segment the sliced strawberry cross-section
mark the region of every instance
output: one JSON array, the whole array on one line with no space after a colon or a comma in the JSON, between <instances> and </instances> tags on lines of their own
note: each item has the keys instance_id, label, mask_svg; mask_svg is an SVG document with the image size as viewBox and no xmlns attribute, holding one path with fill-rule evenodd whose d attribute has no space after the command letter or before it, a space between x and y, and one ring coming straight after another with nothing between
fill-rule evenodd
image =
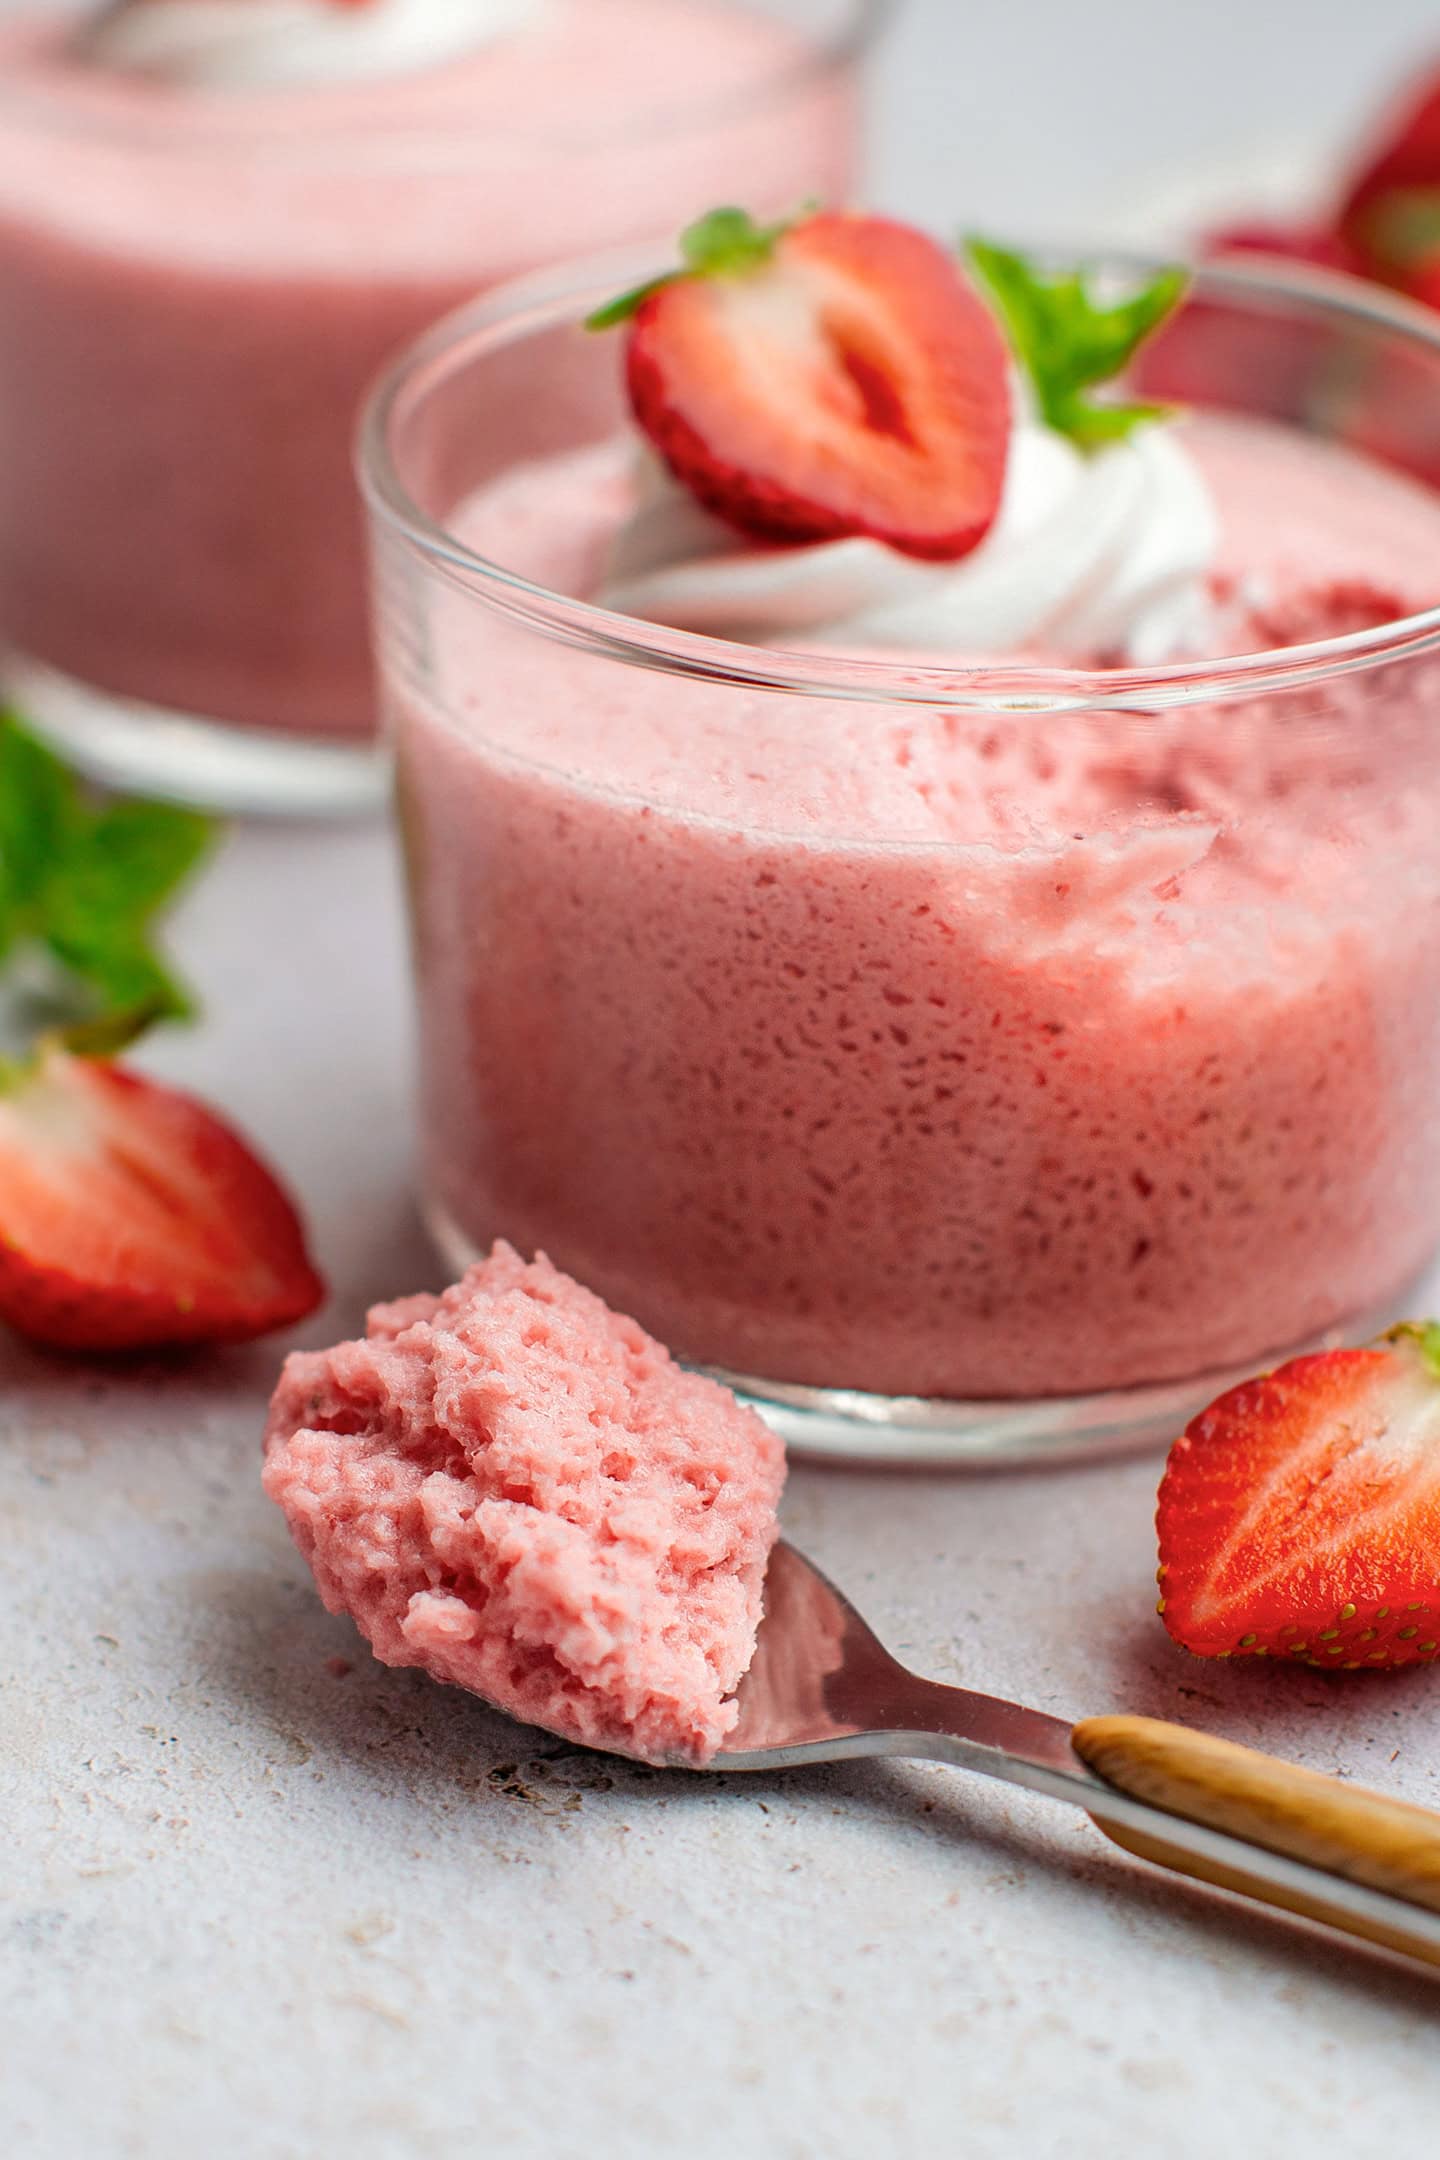
<instances>
[{"instance_id":1,"label":"sliced strawberry cross-section","mask_svg":"<svg viewBox=\"0 0 1440 2160\"><path fill-rule=\"evenodd\" d=\"M953 258L919 230L882 218L820 213L788 227L761 230L735 212L718 212L687 236L687 260L705 260L694 234L740 235L714 263L660 281L637 298L626 354L627 384L636 419L676 476L711 511L751 538L790 543L868 535L915 557L943 560L965 556L982 538L998 513L1004 482L1011 418L1008 349L995 319Z\"/></svg>"},{"instance_id":2,"label":"sliced strawberry cross-section","mask_svg":"<svg viewBox=\"0 0 1440 2160\"><path fill-rule=\"evenodd\" d=\"M318 1305L325 1288L310 1262L298 1214L272 1175L233 1131L194 1099L107 1060L74 1056L52 1042L26 1068L5 1070L0 1088L0 1318L36 1341L64 1349L111 1351L206 1341L239 1341L291 1324Z\"/></svg>"},{"instance_id":3,"label":"sliced strawberry cross-section","mask_svg":"<svg viewBox=\"0 0 1440 2160\"><path fill-rule=\"evenodd\" d=\"M1228 1392L1193 1421L1172 1451L1158 1496L1161 1610L1172 1637L1203 1656L1271 1656L1342 1670L1395 1668L1440 1657L1440 1324L1398 1327L1378 1345L1305 1356Z\"/></svg>"}]
</instances>

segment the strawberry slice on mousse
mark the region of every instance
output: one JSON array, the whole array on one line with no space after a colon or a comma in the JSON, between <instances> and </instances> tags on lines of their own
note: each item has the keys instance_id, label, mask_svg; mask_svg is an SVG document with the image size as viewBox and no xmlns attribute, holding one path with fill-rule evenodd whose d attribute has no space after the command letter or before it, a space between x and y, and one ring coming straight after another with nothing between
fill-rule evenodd
<instances>
[{"instance_id":1,"label":"strawberry slice on mousse","mask_svg":"<svg viewBox=\"0 0 1440 2160\"><path fill-rule=\"evenodd\" d=\"M1193 1421L1171 1452L1157 1502L1162 1618L1177 1643L1202 1657L1269 1656L1341 1670L1381 1670L1434 1661L1440 1654L1440 1323L1398 1326L1377 1345L1302 1357L1228 1392Z\"/></svg>"},{"instance_id":2,"label":"strawberry slice on mousse","mask_svg":"<svg viewBox=\"0 0 1440 2160\"><path fill-rule=\"evenodd\" d=\"M962 558L986 535L1001 505L1011 425L1010 356L996 319L951 255L920 231L888 219L823 213L783 226L759 228L740 210L719 210L690 228L681 240L687 269L651 284L590 318L595 329L631 319L624 368L635 419L675 476L711 511L746 536L782 544L869 536L909 556L941 561Z\"/></svg>"}]
</instances>

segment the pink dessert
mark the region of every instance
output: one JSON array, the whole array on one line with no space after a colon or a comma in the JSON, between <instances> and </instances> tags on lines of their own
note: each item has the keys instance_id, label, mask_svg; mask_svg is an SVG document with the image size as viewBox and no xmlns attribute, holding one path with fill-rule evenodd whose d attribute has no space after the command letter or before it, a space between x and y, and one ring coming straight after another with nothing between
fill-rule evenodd
<instances>
[{"instance_id":1,"label":"pink dessert","mask_svg":"<svg viewBox=\"0 0 1440 2160\"><path fill-rule=\"evenodd\" d=\"M372 1311L364 1340L287 1358L269 1413L264 1477L331 1611L350 1613L386 1664L415 1665L575 1742L662 1762L704 1763L717 1749L739 1714L730 1698L752 1659L784 1465L780 1441L720 1385L684 1371L643 1331L539 1257L529 1266L503 1243L442 1297L416 1297Z\"/></svg>"},{"instance_id":2,"label":"pink dessert","mask_svg":"<svg viewBox=\"0 0 1440 2160\"><path fill-rule=\"evenodd\" d=\"M1434 843L1440 689L1434 658L1398 660L1313 685L1140 710L970 709L901 702L912 655L890 653L893 700L806 696L618 662L600 646L545 637L439 584L426 598L427 666L392 656L420 991L425 1175L434 1223L453 1251L502 1233L538 1244L692 1359L767 1380L894 1395L969 1398L1082 1393L1182 1378L1263 1355L1386 1304L1422 1267L1440 1227L1440 1146L1431 1105L1440 1049L1440 856ZM1254 651L1385 623L1440 600L1440 500L1361 454L1265 421L1198 412L1166 428L1214 507L1215 539L1197 583L1214 651ZM620 436L501 472L446 520L477 554L561 593L596 594L638 512L633 446ZM1110 648L1044 641L1049 663L1113 665Z\"/></svg>"},{"instance_id":3,"label":"pink dessert","mask_svg":"<svg viewBox=\"0 0 1440 2160\"><path fill-rule=\"evenodd\" d=\"M533 24L428 71L360 84L220 92L83 72L62 62L55 17L6 24L0 38L0 630L20 654L110 693L254 727L363 738L373 727L362 537L349 461L353 416L365 383L408 335L487 284L582 247L641 239L707 201L733 170L774 204L845 187L854 133L853 77L778 16L723 0L545 0Z\"/></svg>"}]
</instances>

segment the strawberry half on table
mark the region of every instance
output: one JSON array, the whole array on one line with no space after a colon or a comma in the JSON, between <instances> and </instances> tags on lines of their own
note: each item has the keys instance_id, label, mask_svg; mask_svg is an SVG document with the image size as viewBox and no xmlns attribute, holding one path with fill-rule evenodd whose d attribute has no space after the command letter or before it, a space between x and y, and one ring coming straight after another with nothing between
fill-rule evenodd
<instances>
[{"instance_id":1,"label":"strawberry half on table","mask_svg":"<svg viewBox=\"0 0 1440 2160\"><path fill-rule=\"evenodd\" d=\"M105 1352L248 1338L298 1321L325 1295L292 1203L242 1140L201 1103L114 1062L150 1025L193 1015L195 1002L156 938L161 917L213 842L212 821L170 805L105 795L90 787L12 713L0 709L0 1018L27 1048L0 1061L0 1321L53 1348ZM68 1030L29 1042L30 992L11 998L11 974L48 987L38 1009L92 1014Z\"/></svg>"},{"instance_id":2,"label":"strawberry half on table","mask_svg":"<svg viewBox=\"0 0 1440 2160\"><path fill-rule=\"evenodd\" d=\"M106 1352L248 1339L299 1321L321 1303L325 1287L309 1260L299 1216L273 1176L236 1134L200 1102L103 1057L74 1055L53 1038L27 1060L0 1065L0 1319L36 1342L66 1350Z\"/></svg>"},{"instance_id":3,"label":"strawberry half on table","mask_svg":"<svg viewBox=\"0 0 1440 2160\"><path fill-rule=\"evenodd\" d=\"M1202 1657L1266 1656L1341 1670L1379 1670L1435 1661L1440 1654L1440 1323L1399 1326L1374 1346L1304 1356L1228 1392L1193 1421L1171 1452L1159 1495L1160 1612L1175 1641Z\"/></svg>"},{"instance_id":4,"label":"strawberry half on table","mask_svg":"<svg viewBox=\"0 0 1440 2160\"><path fill-rule=\"evenodd\" d=\"M952 255L916 229L879 217L822 213L764 228L739 209L720 209L689 228L680 240L684 268L622 297L589 318L595 330L627 322L626 381L635 419L672 472L711 512L752 538L786 544L868 536L916 558L953 561L971 551L990 529L1001 503L1011 426L1010 357L997 322Z\"/></svg>"}]
</instances>

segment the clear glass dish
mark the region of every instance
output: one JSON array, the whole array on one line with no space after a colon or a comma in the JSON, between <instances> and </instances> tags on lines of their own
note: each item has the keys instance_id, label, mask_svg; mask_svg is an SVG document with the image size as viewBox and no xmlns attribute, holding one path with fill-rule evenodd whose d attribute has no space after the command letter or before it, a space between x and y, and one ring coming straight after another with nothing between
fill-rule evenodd
<instances>
[{"instance_id":1,"label":"clear glass dish","mask_svg":"<svg viewBox=\"0 0 1440 2160\"><path fill-rule=\"evenodd\" d=\"M844 194L857 157L859 65L887 0L679 0L664 19L711 31L695 71L683 40L639 69L625 50L636 0L554 0L576 10L577 29L518 36L430 74L344 88L201 95L128 85L37 59L61 33L50 16L0 25L0 624L7 694L97 778L231 810L314 812L373 804L384 791L365 618L364 540L348 457L355 415L369 380L412 336L480 290L580 248L668 235L744 178L751 198L785 208L810 193ZM623 68L623 100L595 76Z\"/></svg>"},{"instance_id":2,"label":"clear glass dish","mask_svg":"<svg viewBox=\"0 0 1440 2160\"><path fill-rule=\"evenodd\" d=\"M424 1207L454 1267L499 1236L549 1255L693 1360L732 1377L802 1450L869 1461L985 1463L1092 1454L1169 1436L1223 1380L1327 1334L1368 1333L1400 1307L1440 1236L1440 849L1440 609L1304 644L1146 671L940 665L757 648L638 622L569 596L594 566L561 532L552 583L476 549L467 504L542 460L601 457L624 421L616 341L585 335L579 318L645 265L632 259L531 280L444 324L398 364L371 403L360 448L375 554L377 656L398 759L419 996ZM1440 322L1420 311L1321 273L1203 268L1188 307L1144 359L1146 394L1194 391L1433 478L1440 428ZM1124 256L1105 265L1125 277L1156 267Z\"/></svg>"}]
</instances>

